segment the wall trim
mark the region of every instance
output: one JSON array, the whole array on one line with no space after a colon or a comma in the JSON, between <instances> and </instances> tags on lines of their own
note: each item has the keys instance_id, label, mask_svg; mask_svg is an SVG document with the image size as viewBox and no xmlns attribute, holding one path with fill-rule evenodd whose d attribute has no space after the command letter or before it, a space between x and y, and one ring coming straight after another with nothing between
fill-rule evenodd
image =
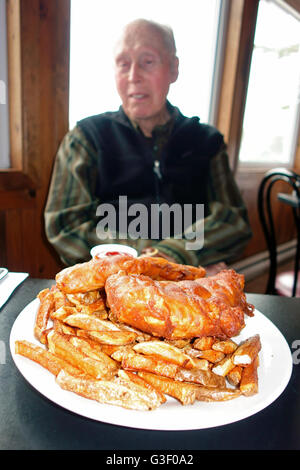
<instances>
[{"instance_id":1,"label":"wall trim","mask_svg":"<svg viewBox=\"0 0 300 470\"><path fill-rule=\"evenodd\" d=\"M230 265L230 267L245 276L245 281L249 281L268 272L269 268L269 253L266 249L265 251L259 253L252 256L246 258ZM278 265L285 263L295 258L296 253L297 239L292 240L282 244L277 247L277 257Z\"/></svg>"}]
</instances>

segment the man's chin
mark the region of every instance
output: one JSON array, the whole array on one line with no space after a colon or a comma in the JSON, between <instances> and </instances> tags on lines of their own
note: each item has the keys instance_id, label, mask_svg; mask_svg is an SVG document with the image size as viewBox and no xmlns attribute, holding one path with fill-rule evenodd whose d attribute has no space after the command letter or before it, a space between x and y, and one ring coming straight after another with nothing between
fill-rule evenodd
<instances>
[{"instance_id":1,"label":"man's chin","mask_svg":"<svg viewBox=\"0 0 300 470\"><path fill-rule=\"evenodd\" d=\"M141 109L134 108L136 109L128 109L124 108L125 113L131 121L142 127L144 125L148 126L153 124L153 128L156 125L163 124L166 120L166 116L164 111L160 110L149 110L149 107L147 110L140 108Z\"/></svg>"},{"instance_id":2,"label":"man's chin","mask_svg":"<svg viewBox=\"0 0 300 470\"><path fill-rule=\"evenodd\" d=\"M145 120L150 119L155 115L159 113L159 110L158 113L149 106L144 103L137 103L133 106L126 107L122 106L126 114L130 119L134 121L139 120Z\"/></svg>"},{"instance_id":3,"label":"man's chin","mask_svg":"<svg viewBox=\"0 0 300 470\"><path fill-rule=\"evenodd\" d=\"M125 112L130 119L134 121L144 120L151 119L152 115L149 111L135 110L131 111L131 110L126 111L126 109L125 108Z\"/></svg>"}]
</instances>

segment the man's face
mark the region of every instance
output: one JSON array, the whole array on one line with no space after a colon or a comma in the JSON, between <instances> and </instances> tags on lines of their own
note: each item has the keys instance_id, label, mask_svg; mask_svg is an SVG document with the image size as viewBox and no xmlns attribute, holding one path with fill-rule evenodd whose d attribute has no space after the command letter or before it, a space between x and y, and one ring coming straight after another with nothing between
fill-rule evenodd
<instances>
[{"instance_id":1,"label":"man's face","mask_svg":"<svg viewBox=\"0 0 300 470\"><path fill-rule=\"evenodd\" d=\"M177 58L171 57L166 48L159 33L148 26L136 27L129 27L122 39L118 44L115 57L115 73L117 89L122 101L123 107L125 112L129 118L137 122L144 120L152 120L154 124L159 123L159 116L165 112L166 99L169 89L170 84L177 79L178 69Z\"/></svg>"}]
</instances>

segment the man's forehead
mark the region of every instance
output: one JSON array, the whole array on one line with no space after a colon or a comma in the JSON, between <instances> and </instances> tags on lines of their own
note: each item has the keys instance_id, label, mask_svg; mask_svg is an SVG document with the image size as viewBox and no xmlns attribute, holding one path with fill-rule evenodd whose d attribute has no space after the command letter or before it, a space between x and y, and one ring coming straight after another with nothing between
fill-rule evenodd
<instances>
[{"instance_id":1,"label":"man's forehead","mask_svg":"<svg viewBox=\"0 0 300 470\"><path fill-rule=\"evenodd\" d=\"M166 48L161 34L154 28L148 26L142 25L144 26L128 26L125 30L121 38L117 43L115 50L115 56L134 50L143 49L158 53L161 55L162 52L166 52Z\"/></svg>"}]
</instances>

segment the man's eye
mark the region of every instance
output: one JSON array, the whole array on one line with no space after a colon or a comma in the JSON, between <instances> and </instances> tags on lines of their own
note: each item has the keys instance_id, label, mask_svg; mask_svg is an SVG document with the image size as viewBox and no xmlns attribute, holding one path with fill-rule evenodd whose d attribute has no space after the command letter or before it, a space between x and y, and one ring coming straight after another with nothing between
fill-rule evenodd
<instances>
[{"instance_id":1,"label":"man's eye","mask_svg":"<svg viewBox=\"0 0 300 470\"><path fill-rule=\"evenodd\" d=\"M155 59L151 58L144 58L141 63L142 67L146 68L150 68L154 66L156 62Z\"/></svg>"},{"instance_id":2,"label":"man's eye","mask_svg":"<svg viewBox=\"0 0 300 470\"><path fill-rule=\"evenodd\" d=\"M129 63L125 61L121 61L117 63L117 67L122 70L127 69L129 67Z\"/></svg>"}]
</instances>

